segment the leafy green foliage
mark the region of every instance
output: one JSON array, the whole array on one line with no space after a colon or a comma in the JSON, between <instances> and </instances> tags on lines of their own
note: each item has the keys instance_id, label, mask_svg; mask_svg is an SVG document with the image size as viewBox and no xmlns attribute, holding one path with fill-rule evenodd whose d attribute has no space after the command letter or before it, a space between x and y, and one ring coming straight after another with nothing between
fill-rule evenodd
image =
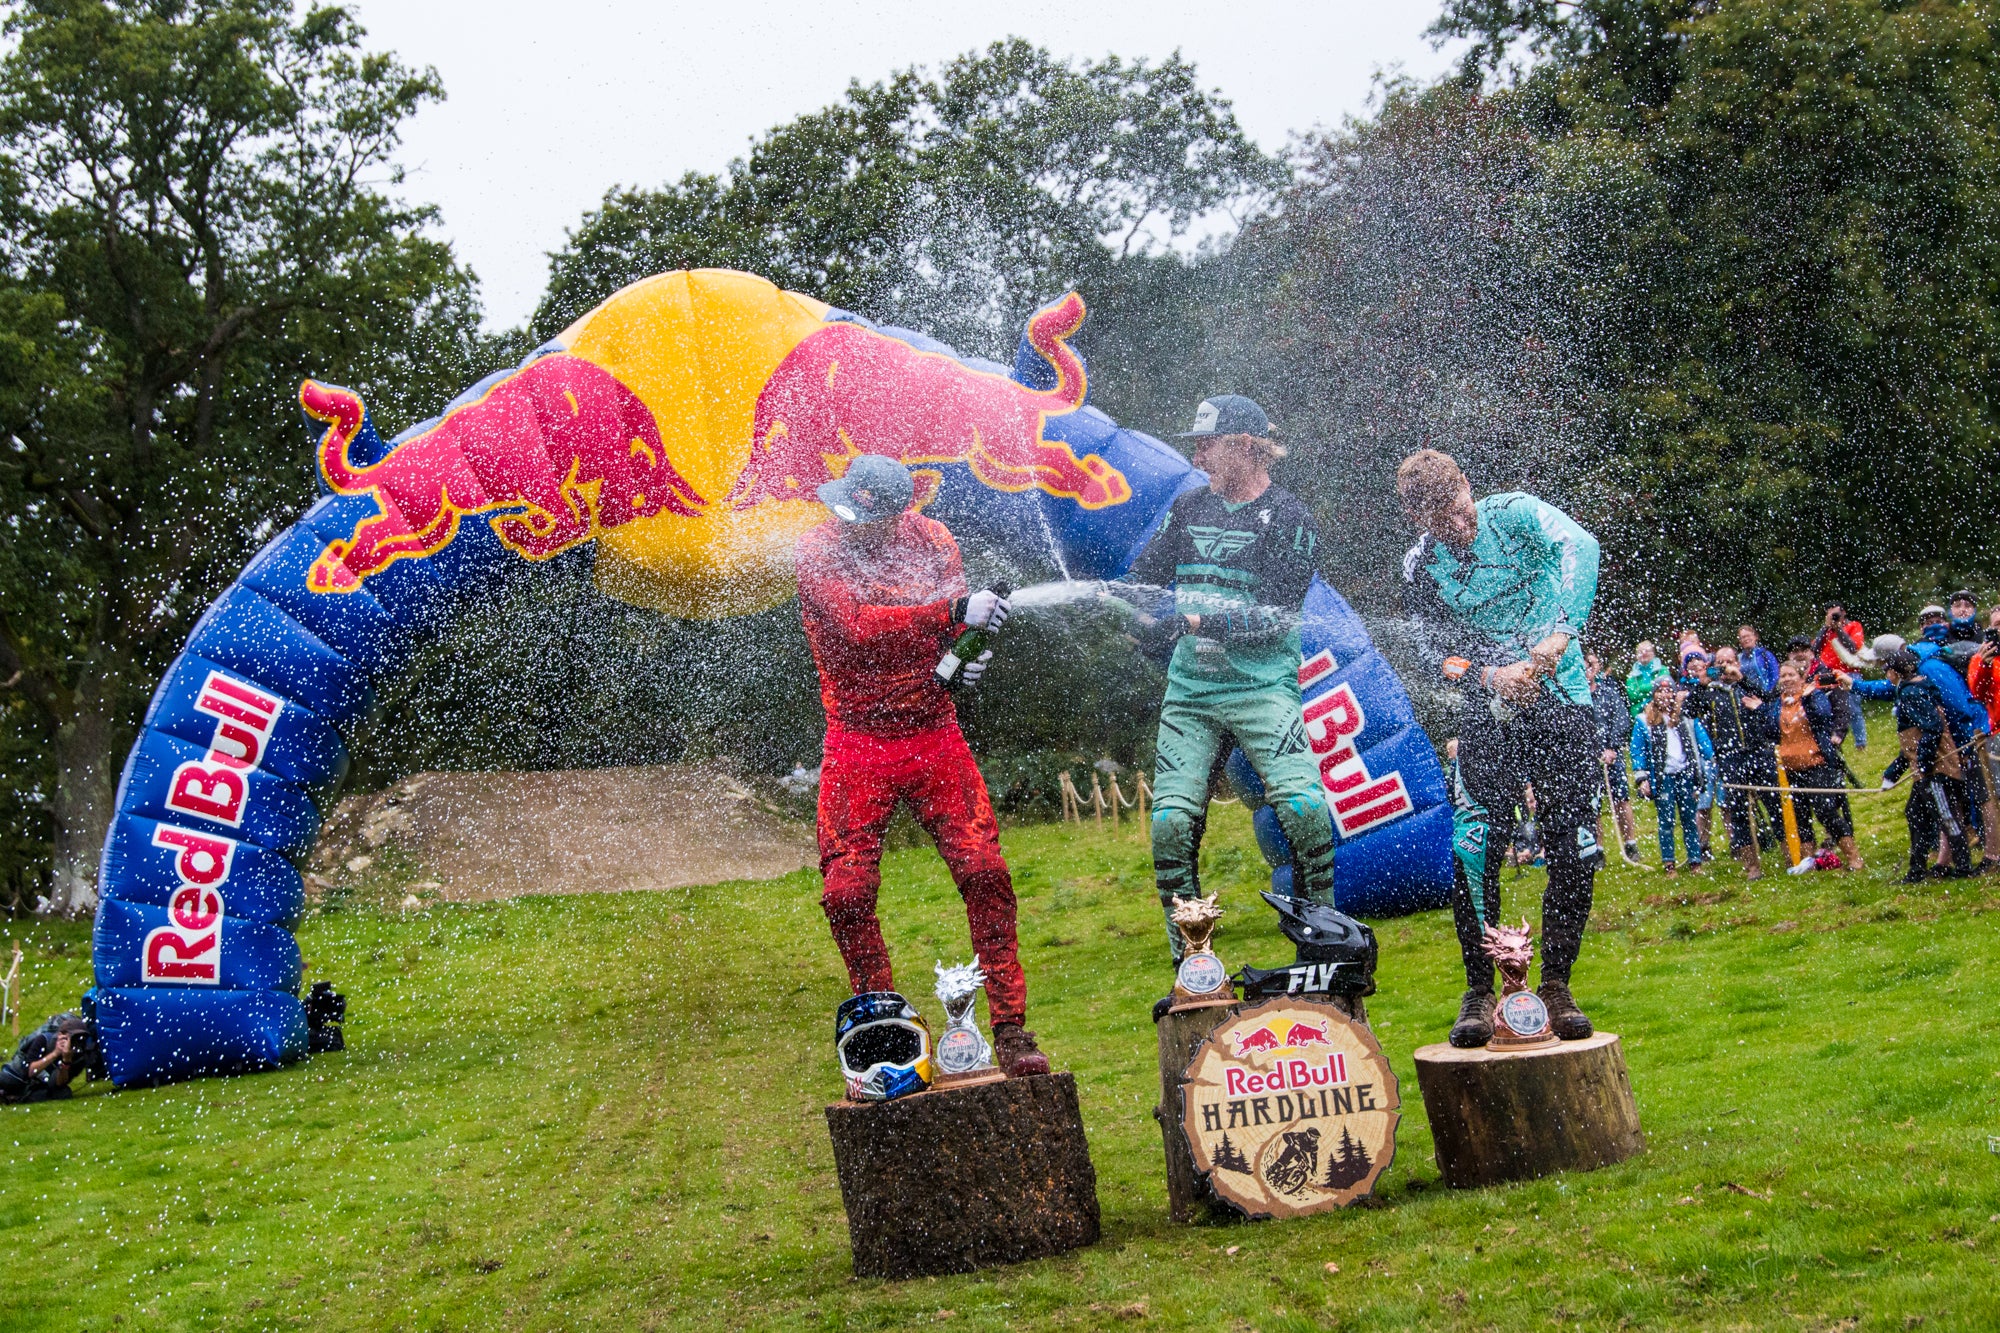
<instances>
[{"instance_id":1,"label":"leafy green foliage","mask_svg":"<svg viewBox=\"0 0 2000 1333\"><path fill-rule=\"evenodd\" d=\"M49 792L57 840L55 895L60 906L88 906L91 871L107 820L117 755L146 693L198 613L259 545L312 495L306 434L292 430L294 387L309 373L362 388L385 425L442 401L472 377L478 354L473 278L425 231L431 213L400 204L381 189L403 119L440 92L435 75L362 50L360 28L337 7L295 13L285 0L23 0L6 8L7 54L0 62L0 172L8 183L0 284L0 467L0 674L26 706L5 712L11 743L49 747L27 787Z\"/></svg>"},{"instance_id":2,"label":"leafy green foliage","mask_svg":"<svg viewBox=\"0 0 2000 1333\"><path fill-rule=\"evenodd\" d=\"M533 323L536 335L545 338L639 276L677 268L734 266L875 318L914 325L970 351L1009 356L1025 316L1039 300L1102 277L1118 260L1147 252L1148 243L1181 235L1206 212L1252 198L1281 180L1281 169L1244 137L1226 100L1199 87L1193 66L1176 55L1156 64L1110 57L1076 66L1016 38L958 57L932 76L906 69L875 85L851 84L842 102L775 128L720 175L693 173L665 188L613 190L553 258L549 291Z\"/></svg>"},{"instance_id":3,"label":"leafy green foliage","mask_svg":"<svg viewBox=\"0 0 2000 1333\"><path fill-rule=\"evenodd\" d=\"M1837 594L1875 620L1909 613L1905 585L1950 586L1990 559L2000 250L1992 220L2000 203L2000 64L1989 5L1838 0L1804 7L1756 0L1701 5L1594 0L1571 6L1467 0L1446 5L1440 31L1476 38L1475 56L1492 62L1519 41L1543 57L1500 97L1542 143L1546 280L1575 370L1594 402L1597 501L1591 512L1611 558L1606 576L1631 590L1633 616L1690 618L1803 612L1814 600Z\"/></svg>"}]
</instances>

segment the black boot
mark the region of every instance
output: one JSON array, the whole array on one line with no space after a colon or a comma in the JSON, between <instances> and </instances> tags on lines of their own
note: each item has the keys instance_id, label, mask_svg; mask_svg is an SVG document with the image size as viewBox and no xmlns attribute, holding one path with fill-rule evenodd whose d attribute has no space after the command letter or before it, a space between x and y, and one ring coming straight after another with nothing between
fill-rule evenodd
<instances>
[{"instance_id":1,"label":"black boot","mask_svg":"<svg viewBox=\"0 0 2000 1333\"><path fill-rule=\"evenodd\" d=\"M1548 1010L1551 1030L1562 1040L1573 1041L1590 1037L1594 1031L1593 1025L1577 1004L1566 982L1545 979L1537 992Z\"/></svg>"},{"instance_id":2,"label":"black boot","mask_svg":"<svg viewBox=\"0 0 2000 1333\"><path fill-rule=\"evenodd\" d=\"M1459 1016L1450 1031L1448 1039L1452 1046L1467 1049L1485 1047L1493 1036L1494 993L1490 990L1468 989L1463 995Z\"/></svg>"}]
</instances>

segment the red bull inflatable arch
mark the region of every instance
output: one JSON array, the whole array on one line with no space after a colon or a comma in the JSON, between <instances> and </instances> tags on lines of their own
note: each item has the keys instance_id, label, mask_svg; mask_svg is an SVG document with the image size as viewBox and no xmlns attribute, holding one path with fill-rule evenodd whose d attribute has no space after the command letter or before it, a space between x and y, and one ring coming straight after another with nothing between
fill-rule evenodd
<instances>
[{"instance_id":1,"label":"red bull inflatable arch","mask_svg":"<svg viewBox=\"0 0 2000 1333\"><path fill-rule=\"evenodd\" d=\"M678 617L719 618L770 608L792 596L792 544L825 516L813 492L864 451L902 457L917 473L919 501L964 538L1060 564L1075 578L1114 578L1128 568L1179 492L1202 481L1178 452L1088 406L1086 366L1069 345L1086 312L1072 293L1032 317L1012 368L958 354L915 331L880 326L747 274L699 270L654 276L621 291L521 364L476 383L435 417L384 443L356 393L308 381L299 402L317 431L322 498L260 552L207 611L158 688L125 768L102 860L91 995L109 1074L119 1087L278 1066L306 1052L300 952L290 930L306 904L300 864L348 768L346 738L369 716L378 688L463 608L493 594L510 567L588 545L604 592ZM1337 894L1346 911L1374 916L1443 905L1450 886L1450 810L1436 757L1399 682L1344 599L1319 582L1306 600L1303 724L1321 761L1338 831ZM1278 888L1288 887L1289 854L1267 810L1256 821ZM1239 764L1238 784L1255 803L1255 777Z\"/></svg>"}]
</instances>

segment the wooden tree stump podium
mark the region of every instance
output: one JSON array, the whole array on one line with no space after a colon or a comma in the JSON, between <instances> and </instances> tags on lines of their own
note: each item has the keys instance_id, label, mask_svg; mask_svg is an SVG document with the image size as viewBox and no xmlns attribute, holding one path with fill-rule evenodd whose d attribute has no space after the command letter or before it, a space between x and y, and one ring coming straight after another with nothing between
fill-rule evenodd
<instances>
[{"instance_id":1,"label":"wooden tree stump podium","mask_svg":"<svg viewBox=\"0 0 2000 1333\"><path fill-rule=\"evenodd\" d=\"M1571 1170L1589 1170L1621 1161L1644 1150L1644 1138L1618 1036L1600 1032L1585 1040L1523 1050L1461 1049L1439 1042L1415 1052L1417 1074L1434 1139L1437 1165L1447 1186L1474 1187Z\"/></svg>"},{"instance_id":2,"label":"wooden tree stump podium","mask_svg":"<svg viewBox=\"0 0 2000 1333\"><path fill-rule=\"evenodd\" d=\"M1095 1243L1100 1237L1099 1205L1073 1075L1063 1073L928 1091L884 1103L835 1103L826 1112L857 1275L893 1279L963 1272L1055 1255Z\"/></svg>"},{"instance_id":3,"label":"wooden tree stump podium","mask_svg":"<svg viewBox=\"0 0 2000 1333\"><path fill-rule=\"evenodd\" d=\"M1153 1113L1162 1130L1171 1221L1179 1223L1193 1222L1200 1214L1216 1218L1242 1216L1239 1210L1213 1192L1205 1175L1198 1172L1182 1123L1186 1072L1196 1049L1219 1027L1244 1007L1239 1001L1167 1013L1157 1024L1162 1099ZM1335 997L1328 1002L1364 1024L1367 1020L1364 1001Z\"/></svg>"}]
</instances>

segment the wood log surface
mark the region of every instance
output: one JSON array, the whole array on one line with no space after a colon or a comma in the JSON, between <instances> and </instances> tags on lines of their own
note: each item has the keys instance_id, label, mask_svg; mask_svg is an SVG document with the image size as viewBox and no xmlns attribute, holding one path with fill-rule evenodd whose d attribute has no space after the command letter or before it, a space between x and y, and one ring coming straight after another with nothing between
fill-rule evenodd
<instances>
[{"instance_id":1,"label":"wood log surface","mask_svg":"<svg viewBox=\"0 0 2000 1333\"><path fill-rule=\"evenodd\" d=\"M835 1103L825 1110L849 1227L855 1275L893 1279L961 1272L1055 1255L1097 1242L1100 1234L1099 1203L1072 1074L1057 1074L934 1090L884 1103Z\"/></svg>"},{"instance_id":2,"label":"wood log surface","mask_svg":"<svg viewBox=\"0 0 2000 1333\"><path fill-rule=\"evenodd\" d=\"M1476 1187L1570 1170L1589 1170L1624 1160L1644 1150L1644 1137L1618 1035L1600 1032L1585 1040L1526 1050L1458 1049L1442 1042L1416 1050L1414 1060L1435 1146L1436 1162L1447 1186Z\"/></svg>"}]
</instances>

